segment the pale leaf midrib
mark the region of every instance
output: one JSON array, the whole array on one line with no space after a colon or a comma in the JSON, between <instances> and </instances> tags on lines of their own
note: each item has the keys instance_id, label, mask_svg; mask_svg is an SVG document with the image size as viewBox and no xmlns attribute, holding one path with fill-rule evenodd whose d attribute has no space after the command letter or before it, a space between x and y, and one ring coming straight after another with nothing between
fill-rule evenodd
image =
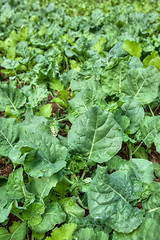
<instances>
[{"instance_id":1,"label":"pale leaf midrib","mask_svg":"<svg viewBox=\"0 0 160 240\"><path fill-rule=\"evenodd\" d=\"M107 183L106 185L111 189L118 195L128 204L130 204L122 195L109 185Z\"/></svg>"},{"instance_id":2,"label":"pale leaf midrib","mask_svg":"<svg viewBox=\"0 0 160 240\"><path fill-rule=\"evenodd\" d=\"M92 154L95 141L96 134L97 128L97 117L96 119L96 124L94 134L92 143L90 153L88 159L90 159Z\"/></svg>"},{"instance_id":3,"label":"pale leaf midrib","mask_svg":"<svg viewBox=\"0 0 160 240\"><path fill-rule=\"evenodd\" d=\"M0 132L6 140L11 147L13 147L13 146L9 140L4 133L0 130Z\"/></svg>"},{"instance_id":4,"label":"pale leaf midrib","mask_svg":"<svg viewBox=\"0 0 160 240\"><path fill-rule=\"evenodd\" d=\"M13 107L16 112L17 110L15 106L11 100L5 92L6 97Z\"/></svg>"}]
</instances>

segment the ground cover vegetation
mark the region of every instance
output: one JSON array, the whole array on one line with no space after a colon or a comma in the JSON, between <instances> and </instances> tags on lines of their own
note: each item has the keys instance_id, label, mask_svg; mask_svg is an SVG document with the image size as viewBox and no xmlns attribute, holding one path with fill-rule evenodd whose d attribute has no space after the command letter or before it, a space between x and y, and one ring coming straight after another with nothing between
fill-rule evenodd
<instances>
[{"instance_id":1,"label":"ground cover vegetation","mask_svg":"<svg viewBox=\"0 0 160 240\"><path fill-rule=\"evenodd\" d=\"M160 220L160 92L160 2L152 0L138 1L84 1L56 0L53 4L51 1L1 0L0 7L0 114L0 240L83 240L159 240L160 232L159 224Z\"/></svg>"}]
</instances>

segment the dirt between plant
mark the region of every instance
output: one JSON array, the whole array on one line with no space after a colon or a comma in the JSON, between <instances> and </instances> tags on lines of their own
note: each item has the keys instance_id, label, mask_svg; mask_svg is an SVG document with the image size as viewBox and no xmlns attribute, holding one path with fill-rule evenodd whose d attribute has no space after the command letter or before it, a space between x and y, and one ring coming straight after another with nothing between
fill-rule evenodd
<instances>
[{"instance_id":1,"label":"dirt between plant","mask_svg":"<svg viewBox=\"0 0 160 240\"><path fill-rule=\"evenodd\" d=\"M9 161L8 157L4 157L0 158L0 176L7 177L8 178L10 174L13 170L13 168L14 168L12 163L11 162L7 162Z\"/></svg>"}]
</instances>

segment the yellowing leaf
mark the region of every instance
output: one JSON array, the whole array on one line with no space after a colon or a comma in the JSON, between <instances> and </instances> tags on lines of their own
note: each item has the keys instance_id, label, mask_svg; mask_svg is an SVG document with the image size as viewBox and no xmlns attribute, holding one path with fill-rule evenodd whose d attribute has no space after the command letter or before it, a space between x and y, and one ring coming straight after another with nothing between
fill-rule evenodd
<instances>
[{"instance_id":1,"label":"yellowing leaf","mask_svg":"<svg viewBox=\"0 0 160 240\"><path fill-rule=\"evenodd\" d=\"M76 228L77 228L77 224L73 223L68 223L70 224L65 224L63 225L59 228L56 227L52 232L51 237L46 238L46 240L68 240L72 239L72 235Z\"/></svg>"},{"instance_id":2,"label":"yellowing leaf","mask_svg":"<svg viewBox=\"0 0 160 240\"><path fill-rule=\"evenodd\" d=\"M134 41L127 40L123 43L123 47L131 56L135 56L139 58L141 57L141 55L142 49L141 44Z\"/></svg>"},{"instance_id":3,"label":"yellowing leaf","mask_svg":"<svg viewBox=\"0 0 160 240\"><path fill-rule=\"evenodd\" d=\"M160 58L158 52L154 51L152 52L151 53L151 54L145 57L145 59L143 61L144 67L146 68L151 65L155 66L160 72Z\"/></svg>"},{"instance_id":4,"label":"yellowing leaf","mask_svg":"<svg viewBox=\"0 0 160 240\"><path fill-rule=\"evenodd\" d=\"M41 116L48 117L49 118L51 116L52 112L52 105L51 104L47 104L45 105L44 105L39 108L39 112L36 113L36 115Z\"/></svg>"}]
</instances>

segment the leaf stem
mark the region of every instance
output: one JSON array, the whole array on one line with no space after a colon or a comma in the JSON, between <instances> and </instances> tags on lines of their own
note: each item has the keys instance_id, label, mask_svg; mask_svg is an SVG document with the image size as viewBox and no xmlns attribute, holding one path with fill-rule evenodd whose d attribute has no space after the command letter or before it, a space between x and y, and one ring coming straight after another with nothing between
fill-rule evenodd
<instances>
[{"instance_id":1,"label":"leaf stem","mask_svg":"<svg viewBox=\"0 0 160 240\"><path fill-rule=\"evenodd\" d=\"M68 118L63 118L56 121L60 122L66 120L68 120Z\"/></svg>"},{"instance_id":2,"label":"leaf stem","mask_svg":"<svg viewBox=\"0 0 160 240\"><path fill-rule=\"evenodd\" d=\"M133 155L134 155L136 151L140 148L143 143L143 141L142 141L135 150L132 154Z\"/></svg>"},{"instance_id":3,"label":"leaf stem","mask_svg":"<svg viewBox=\"0 0 160 240\"><path fill-rule=\"evenodd\" d=\"M156 112L160 105L160 102L154 111L154 114Z\"/></svg>"},{"instance_id":4,"label":"leaf stem","mask_svg":"<svg viewBox=\"0 0 160 240\"><path fill-rule=\"evenodd\" d=\"M85 168L81 177L80 180L83 180L86 173L87 169Z\"/></svg>"},{"instance_id":5,"label":"leaf stem","mask_svg":"<svg viewBox=\"0 0 160 240\"><path fill-rule=\"evenodd\" d=\"M155 116L150 105L151 104L148 105L151 113L154 118Z\"/></svg>"},{"instance_id":6,"label":"leaf stem","mask_svg":"<svg viewBox=\"0 0 160 240\"><path fill-rule=\"evenodd\" d=\"M84 206L80 198L78 196L77 198L77 202L83 209L88 210L88 208Z\"/></svg>"},{"instance_id":7,"label":"leaf stem","mask_svg":"<svg viewBox=\"0 0 160 240\"><path fill-rule=\"evenodd\" d=\"M64 177L63 177L66 182L72 185L75 184L73 182L69 180L65 175Z\"/></svg>"}]
</instances>

